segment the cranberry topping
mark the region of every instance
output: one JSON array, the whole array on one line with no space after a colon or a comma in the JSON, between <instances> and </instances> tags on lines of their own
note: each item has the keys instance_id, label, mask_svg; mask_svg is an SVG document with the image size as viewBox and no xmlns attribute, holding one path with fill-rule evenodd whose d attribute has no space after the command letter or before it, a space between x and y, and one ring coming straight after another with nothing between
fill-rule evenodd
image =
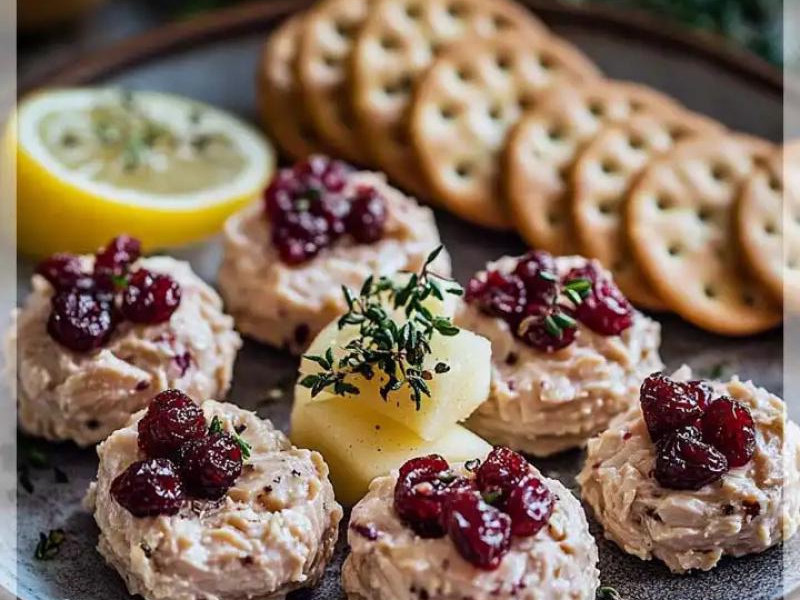
<instances>
[{"instance_id":1,"label":"cranberry topping","mask_svg":"<svg viewBox=\"0 0 800 600\"><path fill-rule=\"evenodd\" d=\"M474 278L468 283L466 294L466 301L477 305L482 311L488 314L505 320L515 332L527 305L527 295L525 286L521 280L514 275L508 275L498 271L488 271L485 280Z\"/></svg>"},{"instance_id":2,"label":"cranberry topping","mask_svg":"<svg viewBox=\"0 0 800 600\"><path fill-rule=\"evenodd\" d=\"M544 352L554 352L568 346L574 342L577 334L577 326L575 322L563 309L540 305L533 305L528 308L526 317L520 324L518 336L529 345Z\"/></svg>"},{"instance_id":3,"label":"cranberry topping","mask_svg":"<svg viewBox=\"0 0 800 600\"><path fill-rule=\"evenodd\" d=\"M697 490L720 479L728 470L729 466L726 457L711 445L703 441L701 431L695 426L686 426L674 431L658 442L655 471L655 477L663 487L679 490Z\"/></svg>"},{"instance_id":4,"label":"cranberry topping","mask_svg":"<svg viewBox=\"0 0 800 600\"><path fill-rule=\"evenodd\" d=\"M548 523L554 509L554 499L549 489L537 478L533 476L528 476L519 482L511 491L507 500L505 510L511 518L512 524L512 534L516 536L532 536L537 533Z\"/></svg>"},{"instance_id":5,"label":"cranberry topping","mask_svg":"<svg viewBox=\"0 0 800 600\"><path fill-rule=\"evenodd\" d=\"M96 253L94 269L94 278L101 289L113 289L117 287L116 278L124 277L130 267L141 255L141 245L138 240L126 235L121 235L111 240L106 247L101 249Z\"/></svg>"},{"instance_id":6,"label":"cranberry topping","mask_svg":"<svg viewBox=\"0 0 800 600\"><path fill-rule=\"evenodd\" d=\"M111 494L114 499L136 517L141 518L175 514L179 511L184 500L183 485L173 462L167 459L159 458L136 462L114 480L111 486Z\"/></svg>"},{"instance_id":7,"label":"cranberry topping","mask_svg":"<svg viewBox=\"0 0 800 600\"><path fill-rule=\"evenodd\" d=\"M438 455L430 455L409 460L401 468L394 492L394 503L396 512L403 522L423 538L441 537L444 533L441 522L442 514L442 506L446 493L448 481L446 476L449 472L449 465L445 459Z\"/></svg>"},{"instance_id":8,"label":"cranberry topping","mask_svg":"<svg viewBox=\"0 0 800 600\"><path fill-rule=\"evenodd\" d=\"M712 445L725 456L730 468L735 468L743 466L751 460L755 452L756 444L755 425L750 411L746 406L727 397L721 397L710 404L701 421L703 436L706 442Z\"/></svg>"},{"instance_id":9,"label":"cranberry topping","mask_svg":"<svg viewBox=\"0 0 800 600\"><path fill-rule=\"evenodd\" d=\"M346 219L346 231L358 242L363 244L376 242L383 237L387 216L387 212L385 200L374 188L365 186L358 189L356 196L352 201L350 212Z\"/></svg>"},{"instance_id":10,"label":"cranberry topping","mask_svg":"<svg viewBox=\"0 0 800 600\"><path fill-rule=\"evenodd\" d=\"M213 500L221 499L233 485L241 474L243 465L243 457L241 448L233 436L224 431L189 441L182 446L179 452L179 461L182 477L188 491L196 497Z\"/></svg>"},{"instance_id":11,"label":"cranberry topping","mask_svg":"<svg viewBox=\"0 0 800 600\"><path fill-rule=\"evenodd\" d=\"M530 473L530 466L524 457L506 447L498 446L493 449L477 470L476 475L476 481L479 488L484 495L497 496L497 504L501 506L504 504L512 490Z\"/></svg>"},{"instance_id":12,"label":"cranberry topping","mask_svg":"<svg viewBox=\"0 0 800 600\"><path fill-rule=\"evenodd\" d=\"M63 253L57 253L42 261L38 266L36 272L47 280L58 291L68 289L77 286L79 280L88 276L83 271L79 257L71 254Z\"/></svg>"},{"instance_id":13,"label":"cranberry topping","mask_svg":"<svg viewBox=\"0 0 800 600\"><path fill-rule=\"evenodd\" d=\"M138 423L138 445L142 452L149 458L173 458L185 442L204 437L208 431L203 411L196 405L190 397L178 390L171 389L159 393L152 401L145 415Z\"/></svg>"},{"instance_id":14,"label":"cranberry topping","mask_svg":"<svg viewBox=\"0 0 800 600\"><path fill-rule=\"evenodd\" d=\"M353 198L345 198L344 193L346 183L352 168L343 162L320 156L313 156L289 169L282 169L265 193L266 212L272 227L272 241L283 261L291 265L301 264L313 258L323 249L330 246L345 233L350 234L357 243L373 243L383 236L387 213L385 199L373 188L366 186L358 189Z\"/></svg>"},{"instance_id":15,"label":"cranberry topping","mask_svg":"<svg viewBox=\"0 0 800 600\"><path fill-rule=\"evenodd\" d=\"M112 306L89 293L76 290L66 290L56 294L52 300L52 307L47 326L48 333L57 342L68 349L78 352L86 352L100 347L105 344L113 333L115 322Z\"/></svg>"},{"instance_id":16,"label":"cranberry topping","mask_svg":"<svg viewBox=\"0 0 800 600\"><path fill-rule=\"evenodd\" d=\"M129 320L136 323L156 324L168 321L179 305L181 300L181 289L177 282L168 275L153 273L145 269L139 269L131 275L129 283L123 295L122 308L123 315Z\"/></svg>"},{"instance_id":17,"label":"cranberry topping","mask_svg":"<svg viewBox=\"0 0 800 600\"><path fill-rule=\"evenodd\" d=\"M528 302L541 305L553 303L558 295L558 284L559 280L555 260L549 253L542 251L532 251L520 259L515 268L514 273L523 283L526 289Z\"/></svg>"},{"instance_id":18,"label":"cranberry topping","mask_svg":"<svg viewBox=\"0 0 800 600\"><path fill-rule=\"evenodd\" d=\"M594 264L589 263L582 267L572 269L565 278L567 282L578 279L587 279L591 284L591 288L580 304L576 307L575 314L578 319L592 330L603 335L619 335L631 326L633 321L633 308L613 281L600 272Z\"/></svg>"},{"instance_id":19,"label":"cranberry topping","mask_svg":"<svg viewBox=\"0 0 800 600\"><path fill-rule=\"evenodd\" d=\"M445 529L462 556L472 564L483 570L494 570L499 566L504 556L510 549L511 537L511 517L483 501L476 492L462 491L448 497L446 503Z\"/></svg>"},{"instance_id":20,"label":"cranberry topping","mask_svg":"<svg viewBox=\"0 0 800 600\"><path fill-rule=\"evenodd\" d=\"M679 427L693 423L702 416L707 407L709 392L700 382L677 382L659 372L646 378L641 386L640 399L643 415L653 441L657 441L663 436Z\"/></svg>"}]
</instances>

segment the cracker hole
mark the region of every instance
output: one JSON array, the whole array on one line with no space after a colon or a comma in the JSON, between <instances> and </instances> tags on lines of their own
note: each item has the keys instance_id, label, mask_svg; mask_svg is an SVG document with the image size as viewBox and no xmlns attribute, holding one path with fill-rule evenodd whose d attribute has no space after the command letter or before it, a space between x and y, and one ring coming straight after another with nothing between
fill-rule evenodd
<instances>
[{"instance_id":1,"label":"cracker hole","mask_svg":"<svg viewBox=\"0 0 800 600\"><path fill-rule=\"evenodd\" d=\"M494 121L499 121L502 119L503 113L502 107L499 105L494 105L489 108L487 112L490 119Z\"/></svg>"},{"instance_id":2,"label":"cracker hole","mask_svg":"<svg viewBox=\"0 0 800 600\"><path fill-rule=\"evenodd\" d=\"M453 2L448 5L447 10L448 13L452 18L457 19L463 18L468 12L467 7L464 3L458 2Z\"/></svg>"},{"instance_id":3,"label":"cracker hole","mask_svg":"<svg viewBox=\"0 0 800 600\"><path fill-rule=\"evenodd\" d=\"M700 207L697 212L698 219L702 222L707 222L711 219L712 215L712 210L707 207Z\"/></svg>"},{"instance_id":4,"label":"cracker hole","mask_svg":"<svg viewBox=\"0 0 800 600\"><path fill-rule=\"evenodd\" d=\"M742 302L747 306L752 308L756 306L757 302L755 297L752 293L748 292L744 292L742 296Z\"/></svg>"},{"instance_id":5,"label":"cracker hole","mask_svg":"<svg viewBox=\"0 0 800 600\"><path fill-rule=\"evenodd\" d=\"M602 214L607 216L613 214L614 210L614 203L611 201L601 202L598 206L598 211Z\"/></svg>"},{"instance_id":6,"label":"cracker hole","mask_svg":"<svg viewBox=\"0 0 800 600\"><path fill-rule=\"evenodd\" d=\"M711 166L711 175L714 180L721 182L728 178L729 172L727 166L720 163Z\"/></svg>"},{"instance_id":7,"label":"cracker hole","mask_svg":"<svg viewBox=\"0 0 800 600\"><path fill-rule=\"evenodd\" d=\"M604 173L608 175L612 175L618 172L619 168L615 161L611 159L606 159L601 162L601 169Z\"/></svg>"},{"instance_id":8,"label":"cracker hole","mask_svg":"<svg viewBox=\"0 0 800 600\"><path fill-rule=\"evenodd\" d=\"M517 104L521 112L525 112L532 109L535 105L535 101L533 97L526 94L522 94L517 100Z\"/></svg>"},{"instance_id":9,"label":"cracker hole","mask_svg":"<svg viewBox=\"0 0 800 600\"><path fill-rule=\"evenodd\" d=\"M780 192L782 187L780 182L777 177L773 176L772 175L769 179L768 185L773 192Z\"/></svg>"},{"instance_id":10,"label":"cracker hole","mask_svg":"<svg viewBox=\"0 0 800 600\"><path fill-rule=\"evenodd\" d=\"M591 101L588 107L589 111L594 117L599 118L603 116L604 112L604 107L602 103L598 100L593 100L595 101Z\"/></svg>"},{"instance_id":11,"label":"cracker hole","mask_svg":"<svg viewBox=\"0 0 800 600\"><path fill-rule=\"evenodd\" d=\"M716 298L717 294L717 290L714 286L710 284L706 284L703 289L703 293L707 298L712 299Z\"/></svg>"},{"instance_id":12,"label":"cracker hole","mask_svg":"<svg viewBox=\"0 0 800 600\"><path fill-rule=\"evenodd\" d=\"M551 141L557 142L563 139L565 134L564 129L557 125L552 125L554 126L549 127L547 133Z\"/></svg>"},{"instance_id":13,"label":"cracker hole","mask_svg":"<svg viewBox=\"0 0 800 600\"><path fill-rule=\"evenodd\" d=\"M331 55L326 55L323 57L323 61L326 66L330 68L334 68L338 67L340 62L338 57Z\"/></svg>"},{"instance_id":14,"label":"cracker hole","mask_svg":"<svg viewBox=\"0 0 800 600\"><path fill-rule=\"evenodd\" d=\"M642 102L638 100L633 99L629 101L629 106L630 112L635 113L641 111L644 107L643 103Z\"/></svg>"},{"instance_id":15,"label":"cracker hole","mask_svg":"<svg viewBox=\"0 0 800 600\"><path fill-rule=\"evenodd\" d=\"M468 67L461 67L456 70L456 75L459 80L466 82L470 81L474 79L474 72Z\"/></svg>"},{"instance_id":16,"label":"cracker hole","mask_svg":"<svg viewBox=\"0 0 800 600\"><path fill-rule=\"evenodd\" d=\"M544 54L539 54L538 60L540 67L544 70L548 71L554 68L554 63L553 59L549 56Z\"/></svg>"},{"instance_id":17,"label":"cracker hole","mask_svg":"<svg viewBox=\"0 0 800 600\"><path fill-rule=\"evenodd\" d=\"M637 136L633 136L628 139L628 143L629 147L633 149L638 151L644 148L644 141L641 137Z\"/></svg>"},{"instance_id":18,"label":"cracker hole","mask_svg":"<svg viewBox=\"0 0 800 600\"><path fill-rule=\"evenodd\" d=\"M338 35L342 38L348 39L351 35L351 29L346 23L342 22L336 22L335 25L335 29Z\"/></svg>"},{"instance_id":19,"label":"cracker hole","mask_svg":"<svg viewBox=\"0 0 800 600\"><path fill-rule=\"evenodd\" d=\"M671 199L663 195L661 195L656 198L656 205L659 210L663 211L667 210L672 207L672 203Z\"/></svg>"},{"instance_id":20,"label":"cracker hole","mask_svg":"<svg viewBox=\"0 0 800 600\"><path fill-rule=\"evenodd\" d=\"M383 89L386 95L391 96L403 94L407 94L411 88L411 79L408 75L404 75L392 83L386 84Z\"/></svg>"},{"instance_id":21,"label":"cracker hole","mask_svg":"<svg viewBox=\"0 0 800 600\"><path fill-rule=\"evenodd\" d=\"M500 31L513 27L511 21L503 15L493 15L492 24L495 30Z\"/></svg>"},{"instance_id":22,"label":"cracker hole","mask_svg":"<svg viewBox=\"0 0 800 600\"><path fill-rule=\"evenodd\" d=\"M551 211L547 213L547 220L550 225L555 227L559 225L561 220L561 216L557 212Z\"/></svg>"},{"instance_id":23,"label":"cracker hole","mask_svg":"<svg viewBox=\"0 0 800 600\"><path fill-rule=\"evenodd\" d=\"M499 70L506 72L510 70L512 65L512 61L510 57L506 55L501 55L496 57L495 62L496 65Z\"/></svg>"},{"instance_id":24,"label":"cracker hole","mask_svg":"<svg viewBox=\"0 0 800 600\"><path fill-rule=\"evenodd\" d=\"M668 130L668 134L672 141L679 141L687 137L690 133L688 130L680 126L674 126Z\"/></svg>"},{"instance_id":25,"label":"cracker hole","mask_svg":"<svg viewBox=\"0 0 800 600\"><path fill-rule=\"evenodd\" d=\"M385 50L390 52L398 49L400 44L396 38L387 36L381 38L380 43L381 47Z\"/></svg>"},{"instance_id":26,"label":"cracker hole","mask_svg":"<svg viewBox=\"0 0 800 600\"><path fill-rule=\"evenodd\" d=\"M765 223L763 229L766 234L770 236L776 235L777 233L777 227L775 223L770 221L770 222Z\"/></svg>"},{"instance_id":27,"label":"cracker hole","mask_svg":"<svg viewBox=\"0 0 800 600\"><path fill-rule=\"evenodd\" d=\"M447 121L451 121L457 116L457 111L455 107L451 106L442 106L439 111L441 116L443 120Z\"/></svg>"},{"instance_id":28,"label":"cracker hole","mask_svg":"<svg viewBox=\"0 0 800 600\"><path fill-rule=\"evenodd\" d=\"M455 167L455 172L458 177L462 179L466 179L470 178L473 170L473 166L469 161L463 161L458 163Z\"/></svg>"},{"instance_id":29,"label":"cracker hole","mask_svg":"<svg viewBox=\"0 0 800 600\"><path fill-rule=\"evenodd\" d=\"M682 248L680 244L676 243L669 245L667 249L669 255L675 257L680 255L682 251Z\"/></svg>"},{"instance_id":30,"label":"cracker hole","mask_svg":"<svg viewBox=\"0 0 800 600\"><path fill-rule=\"evenodd\" d=\"M421 5L414 3L416 4L410 4L406 6L405 11L407 17L413 20L416 20L420 18L422 14L422 9Z\"/></svg>"},{"instance_id":31,"label":"cracker hole","mask_svg":"<svg viewBox=\"0 0 800 600\"><path fill-rule=\"evenodd\" d=\"M430 48L430 52L433 57L438 57L442 52L444 47L441 42L431 42L429 48Z\"/></svg>"}]
</instances>

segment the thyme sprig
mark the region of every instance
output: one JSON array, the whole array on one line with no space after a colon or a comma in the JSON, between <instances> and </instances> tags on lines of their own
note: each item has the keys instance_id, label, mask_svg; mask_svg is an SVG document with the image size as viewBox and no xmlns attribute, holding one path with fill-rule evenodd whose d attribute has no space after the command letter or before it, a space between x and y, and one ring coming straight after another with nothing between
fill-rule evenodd
<instances>
[{"instance_id":1,"label":"thyme sprig","mask_svg":"<svg viewBox=\"0 0 800 600\"><path fill-rule=\"evenodd\" d=\"M577 325L576 320L565 312L559 302L561 298L565 298L575 307L579 306L591 291L592 283L588 278L575 278L567 281L561 287L560 294L553 298L551 310L543 319L544 326L550 335L559 339L564 335L564 331ZM535 321L535 317L528 317L522 321L519 328L520 334L524 335L527 330ZM548 281L557 281L555 275L545 271L540 271L538 276Z\"/></svg>"},{"instance_id":2,"label":"thyme sprig","mask_svg":"<svg viewBox=\"0 0 800 600\"><path fill-rule=\"evenodd\" d=\"M432 396L429 383L436 375L448 372L451 366L441 361L435 365L432 372L423 367L425 359L431 352L431 341L434 335L454 336L460 333L449 318L433 314L424 302L431 296L443 302L446 294L460 296L464 292L458 284L431 271L431 266L444 249L440 246L427 257L420 273L412 273L404 284L385 276L377 279L371 276L364 282L358 296L346 287L342 288L348 311L338 320L338 328L358 327L358 335L342 349L346 352L336 361L333 347L321 355L308 355L303 357L321 366L322 372L305 376L299 385L311 390L312 398L329 388L337 395L359 395L360 389L349 379L357 374L370 382L379 372L384 379L379 391L385 402L389 395L407 387L418 411L424 398ZM407 320L400 325L390 313L402 310Z\"/></svg>"},{"instance_id":3,"label":"thyme sprig","mask_svg":"<svg viewBox=\"0 0 800 600\"><path fill-rule=\"evenodd\" d=\"M248 442L244 440L238 432L235 431L231 434L241 451L243 460L249 460L251 456L252 447ZM224 430L221 420L218 416L214 416L209 427L209 435L218 434L223 432Z\"/></svg>"},{"instance_id":4,"label":"thyme sprig","mask_svg":"<svg viewBox=\"0 0 800 600\"><path fill-rule=\"evenodd\" d=\"M39 539L34 552L34 558L38 560L52 560L57 556L63 544L66 540L66 536L63 529L52 529L47 534L42 531L39 535Z\"/></svg>"}]
</instances>

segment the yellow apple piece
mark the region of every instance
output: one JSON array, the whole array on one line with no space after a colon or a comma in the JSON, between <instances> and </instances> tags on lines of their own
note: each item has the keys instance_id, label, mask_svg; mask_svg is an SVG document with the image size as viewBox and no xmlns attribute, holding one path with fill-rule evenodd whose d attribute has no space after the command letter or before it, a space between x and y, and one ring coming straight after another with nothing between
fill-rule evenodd
<instances>
[{"instance_id":1,"label":"yellow apple piece","mask_svg":"<svg viewBox=\"0 0 800 600\"><path fill-rule=\"evenodd\" d=\"M427 382L431 396L422 396L419 408L413 399L410 387L406 385L390 393L384 401L379 391L389 377L377 368L371 381L358 374L347 375L346 381L360 390L358 394L337 395L329 388L314 397L311 402L327 402L341 397L355 406L376 411L405 426L426 440L437 440L454 424L465 419L488 398L491 378L491 344L487 339L463 329L456 336L445 336L435 332L430 343L431 353L426 356L423 367L432 377ZM357 327L348 326L340 331L335 322L322 331L306 354L322 356L331 347L335 361L347 352L343 349L358 333ZM307 375L318 373L323 369L316 363L305 358L300 369L301 379ZM438 364L447 365L448 372L437 372Z\"/></svg>"},{"instance_id":2,"label":"yellow apple piece","mask_svg":"<svg viewBox=\"0 0 800 600\"><path fill-rule=\"evenodd\" d=\"M436 441L427 441L383 415L365 408L363 404L340 398L324 402L310 402L310 391L298 386L291 421L291 440L297 446L316 450L322 454L329 466L337 500L346 505L353 505L365 495L372 480L402 466L408 459L433 453L439 454L452 463L485 457L492 448L488 443L462 426L450 425Z\"/></svg>"}]
</instances>

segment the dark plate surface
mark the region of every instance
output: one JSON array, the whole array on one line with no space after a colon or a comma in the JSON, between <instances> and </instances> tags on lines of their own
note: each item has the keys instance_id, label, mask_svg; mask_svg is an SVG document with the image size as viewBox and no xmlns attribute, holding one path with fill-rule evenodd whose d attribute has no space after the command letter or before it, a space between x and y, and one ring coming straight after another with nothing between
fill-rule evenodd
<instances>
[{"instance_id":1,"label":"dark plate surface","mask_svg":"<svg viewBox=\"0 0 800 600\"><path fill-rule=\"evenodd\" d=\"M606 11L556 7L536 3L537 12L557 31L580 46L611 76L646 83L671 94L693 109L717 118L730 127L775 140L781 139L781 89L779 76L757 60L739 54L710 39L696 38ZM250 119L254 118L254 68L264 36L286 13L309 3L278 0L159 31L78 63L40 83L65 84L106 84L174 92L213 103ZM119 600L128 597L121 580L94 550L98 529L79 503L96 469L95 452L64 445L43 445L52 463L68 474L69 483L57 484L51 468L31 471L35 493L19 492L19 594L22 599ZM592 525L599 542L603 583L617 588L626 600L691 600L776 599L782 596L785 580L793 589L800 581L800 544L796 541L758 556L725 561L713 572L676 577L658 563L646 563L624 554L602 538L597 526ZM670 369L687 363L706 376L721 366L726 374L735 373L782 394L782 337L780 331L737 341L706 334L673 317L658 317L663 325L663 356ZM296 360L248 341L239 356L230 400L287 429ZM443 238L454 257L456 275L462 283L489 259L524 250L517 236L489 233L441 213L437 214ZM217 241L174 253L189 259L204 278L214 283L220 256ZM39 562L31 559L39 532L63 526L69 538L55 561ZM338 576L345 549L342 544L321 585L314 589L294 593L293 597L326 600L342 597ZM582 462L582 453L574 452L536 463L546 472L575 490L574 477ZM27 293L31 264L20 262L20 300ZM268 392L276 387L285 390L282 399L268 399Z\"/></svg>"}]
</instances>

